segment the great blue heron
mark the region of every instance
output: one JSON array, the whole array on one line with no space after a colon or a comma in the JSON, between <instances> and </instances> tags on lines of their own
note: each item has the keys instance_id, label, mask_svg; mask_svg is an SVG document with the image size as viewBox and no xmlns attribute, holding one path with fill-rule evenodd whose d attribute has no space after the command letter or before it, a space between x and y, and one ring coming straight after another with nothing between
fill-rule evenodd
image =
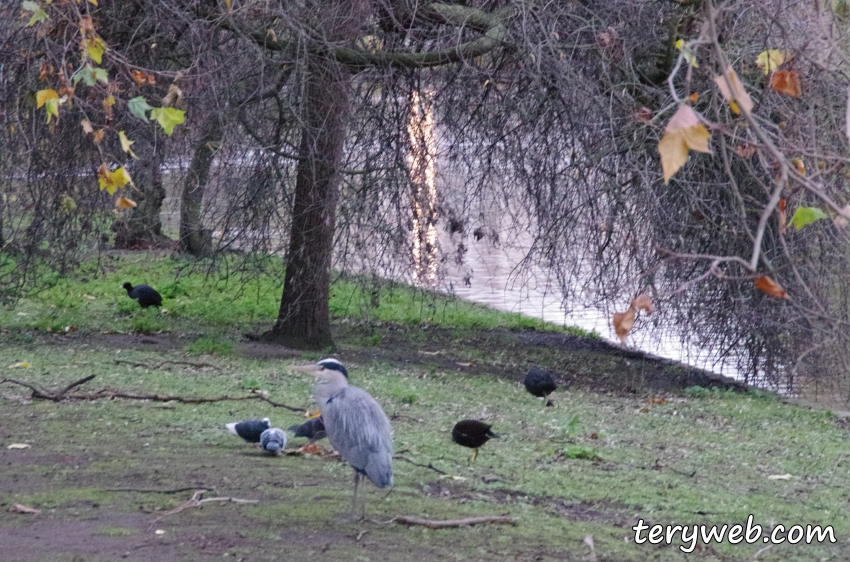
<instances>
[{"instance_id":1,"label":"great blue heron","mask_svg":"<svg viewBox=\"0 0 850 562\"><path fill-rule=\"evenodd\" d=\"M268 417L261 420L248 420L226 424L227 429L232 433L240 437L248 443L260 444L262 433L270 428L270 422Z\"/></svg>"},{"instance_id":2,"label":"great blue heron","mask_svg":"<svg viewBox=\"0 0 850 562\"><path fill-rule=\"evenodd\" d=\"M285 432L279 428L270 428L263 431L260 437L260 442L263 449L269 454L278 455L282 452L287 442L287 437Z\"/></svg>"},{"instance_id":3,"label":"great blue heron","mask_svg":"<svg viewBox=\"0 0 850 562\"><path fill-rule=\"evenodd\" d=\"M490 425L477 420L464 420L457 423L452 430L452 438L454 442L462 446L474 449L469 462L474 461L477 456L478 448L487 442L490 438L499 438L499 436L490 430Z\"/></svg>"},{"instance_id":4,"label":"great blue heron","mask_svg":"<svg viewBox=\"0 0 850 562\"><path fill-rule=\"evenodd\" d=\"M162 303L162 297L155 289L145 284L139 284L134 287L131 283L127 282L122 285L122 288L126 290L130 299L138 300L139 305L143 308L146 308L150 306L161 307Z\"/></svg>"},{"instance_id":5,"label":"great blue heron","mask_svg":"<svg viewBox=\"0 0 850 562\"><path fill-rule=\"evenodd\" d=\"M294 369L313 374L316 378L314 397L321 412L326 434L332 446L354 469L354 487L352 511L356 510L357 491L361 474L366 476L378 489L393 485L392 466L393 449L390 422L380 405L363 389L348 385L347 371L341 363L334 359L324 359L315 364L298 367Z\"/></svg>"},{"instance_id":6,"label":"great blue heron","mask_svg":"<svg viewBox=\"0 0 850 562\"><path fill-rule=\"evenodd\" d=\"M548 399L548 395L556 390L557 386L552 376L548 371L536 368L531 368L524 379L524 385L528 392L537 397L546 398L546 406L551 406L554 404Z\"/></svg>"}]
</instances>

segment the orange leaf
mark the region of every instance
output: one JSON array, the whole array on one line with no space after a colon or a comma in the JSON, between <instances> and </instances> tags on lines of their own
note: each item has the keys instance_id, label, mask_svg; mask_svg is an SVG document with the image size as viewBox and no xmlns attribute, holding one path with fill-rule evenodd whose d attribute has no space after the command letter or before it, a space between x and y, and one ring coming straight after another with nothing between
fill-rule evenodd
<instances>
[{"instance_id":1,"label":"orange leaf","mask_svg":"<svg viewBox=\"0 0 850 562\"><path fill-rule=\"evenodd\" d=\"M625 313L615 313L613 317L613 325L617 335L624 345L626 338L633 327L635 322L635 309L630 307Z\"/></svg>"},{"instance_id":2,"label":"orange leaf","mask_svg":"<svg viewBox=\"0 0 850 562\"><path fill-rule=\"evenodd\" d=\"M736 147L734 150L737 155L743 158L749 158L753 156L755 152L755 146L748 144L744 144Z\"/></svg>"},{"instance_id":3,"label":"orange leaf","mask_svg":"<svg viewBox=\"0 0 850 562\"><path fill-rule=\"evenodd\" d=\"M146 82L147 75L140 71L133 69L131 72L132 77L138 87L142 87Z\"/></svg>"},{"instance_id":4,"label":"orange leaf","mask_svg":"<svg viewBox=\"0 0 850 562\"><path fill-rule=\"evenodd\" d=\"M692 104L696 104L697 103L699 98L699 94L696 92L694 92L690 94L689 99Z\"/></svg>"},{"instance_id":5,"label":"orange leaf","mask_svg":"<svg viewBox=\"0 0 850 562\"><path fill-rule=\"evenodd\" d=\"M650 121L653 116L653 112L649 109L645 107L641 107L637 112L636 116L639 121Z\"/></svg>"},{"instance_id":6,"label":"orange leaf","mask_svg":"<svg viewBox=\"0 0 850 562\"><path fill-rule=\"evenodd\" d=\"M608 27L605 31L598 33L598 45L603 48L609 47L615 43L617 38L617 31L612 27Z\"/></svg>"},{"instance_id":7,"label":"orange leaf","mask_svg":"<svg viewBox=\"0 0 850 562\"><path fill-rule=\"evenodd\" d=\"M132 200L122 196L119 196L116 200L115 204L116 208L121 209L133 208L137 207L137 203Z\"/></svg>"},{"instance_id":8,"label":"orange leaf","mask_svg":"<svg viewBox=\"0 0 850 562\"><path fill-rule=\"evenodd\" d=\"M80 29L81 33L85 36L90 33L94 33L94 28L92 18L88 17L83 17L80 21Z\"/></svg>"},{"instance_id":9,"label":"orange leaf","mask_svg":"<svg viewBox=\"0 0 850 562\"><path fill-rule=\"evenodd\" d=\"M102 140L104 136L105 133L103 129L99 129L101 130L97 130L92 133L94 138L95 142L99 144Z\"/></svg>"},{"instance_id":10,"label":"orange leaf","mask_svg":"<svg viewBox=\"0 0 850 562\"><path fill-rule=\"evenodd\" d=\"M780 231L783 236L786 232L787 224L786 203L786 199L783 198L779 200L778 206L778 210Z\"/></svg>"},{"instance_id":11,"label":"orange leaf","mask_svg":"<svg viewBox=\"0 0 850 562\"><path fill-rule=\"evenodd\" d=\"M651 300L646 294L641 294L632 301L631 305L634 309L639 311L641 310L645 311L647 315L651 315L653 311L653 305Z\"/></svg>"},{"instance_id":12,"label":"orange leaf","mask_svg":"<svg viewBox=\"0 0 850 562\"><path fill-rule=\"evenodd\" d=\"M793 70L779 70L774 72L771 78L771 87L778 92L783 93L792 97L801 97L801 87L797 71Z\"/></svg>"},{"instance_id":13,"label":"orange leaf","mask_svg":"<svg viewBox=\"0 0 850 562\"><path fill-rule=\"evenodd\" d=\"M149 85L154 85L156 84L156 80L154 75L150 74L148 74L147 77L147 81Z\"/></svg>"},{"instance_id":14,"label":"orange leaf","mask_svg":"<svg viewBox=\"0 0 850 562\"><path fill-rule=\"evenodd\" d=\"M766 276L761 276L755 280L754 284L759 289L771 296L784 299L789 299L789 297L782 287L776 282Z\"/></svg>"}]
</instances>

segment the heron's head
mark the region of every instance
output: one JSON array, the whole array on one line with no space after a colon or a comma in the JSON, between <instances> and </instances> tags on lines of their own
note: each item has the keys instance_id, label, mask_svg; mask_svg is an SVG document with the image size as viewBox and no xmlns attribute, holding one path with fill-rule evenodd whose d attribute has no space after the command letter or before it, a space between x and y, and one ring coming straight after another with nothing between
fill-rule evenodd
<instances>
[{"instance_id":1,"label":"heron's head","mask_svg":"<svg viewBox=\"0 0 850 562\"><path fill-rule=\"evenodd\" d=\"M325 358L314 364L290 367L296 371L312 374L316 379L317 390L321 386L334 392L338 389L348 385L348 374L346 369L342 363L335 359L331 358Z\"/></svg>"}]
</instances>

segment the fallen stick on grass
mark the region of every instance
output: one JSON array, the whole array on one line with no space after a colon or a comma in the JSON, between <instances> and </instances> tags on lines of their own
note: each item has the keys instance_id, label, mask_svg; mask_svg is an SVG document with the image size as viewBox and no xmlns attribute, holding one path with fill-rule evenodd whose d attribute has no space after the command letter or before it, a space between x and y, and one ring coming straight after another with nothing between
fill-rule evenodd
<instances>
[{"instance_id":1,"label":"fallen stick on grass","mask_svg":"<svg viewBox=\"0 0 850 562\"><path fill-rule=\"evenodd\" d=\"M172 489L161 490L159 489L148 489L126 488L116 488L106 489L103 491L110 492L124 492L147 493L155 493L170 494L182 492L199 489L195 486L191 487L187 487Z\"/></svg>"},{"instance_id":2,"label":"fallen stick on grass","mask_svg":"<svg viewBox=\"0 0 850 562\"><path fill-rule=\"evenodd\" d=\"M392 520L396 523L411 526L424 526L431 529L448 528L455 528L483 524L502 524L517 525L516 520L507 515L502 515L498 516L484 516L450 520L432 520L410 516L398 516Z\"/></svg>"},{"instance_id":3,"label":"fallen stick on grass","mask_svg":"<svg viewBox=\"0 0 850 562\"><path fill-rule=\"evenodd\" d=\"M121 360L117 359L113 361L116 364L126 364L146 368L152 370L158 369L163 366L169 364L185 365L199 368L208 367L216 370L221 371L221 368L213 364L202 362L195 362L172 360L167 360L151 365L146 363L127 360Z\"/></svg>"},{"instance_id":4,"label":"fallen stick on grass","mask_svg":"<svg viewBox=\"0 0 850 562\"><path fill-rule=\"evenodd\" d=\"M298 408L275 402L260 394L251 394L247 396L233 397L227 395L212 398L198 397L185 397L165 395L126 393L108 389L103 389L93 393L67 393L71 389L94 379L97 375L89 375L67 386L58 392L54 393L27 383L7 378L0 380L0 384L8 382L28 388L32 391L31 398L49 400L56 402L63 400L87 400L110 399L118 398L132 400L145 400L157 402L177 402L187 404L213 403L227 401L261 400L273 406L287 409L296 412L302 412L304 408Z\"/></svg>"},{"instance_id":5,"label":"fallen stick on grass","mask_svg":"<svg viewBox=\"0 0 850 562\"><path fill-rule=\"evenodd\" d=\"M194 492L192 498L182 505L175 509L165 513L153 520L150 525L151 527L159 521L166 517L180 512L191 507L201 507L203 503L214 502L254 503L259 503L259 500L252 500L229 497L218 497L212 498L198 499L209 490L200 489Z\"/></svg>"}]
</instances>

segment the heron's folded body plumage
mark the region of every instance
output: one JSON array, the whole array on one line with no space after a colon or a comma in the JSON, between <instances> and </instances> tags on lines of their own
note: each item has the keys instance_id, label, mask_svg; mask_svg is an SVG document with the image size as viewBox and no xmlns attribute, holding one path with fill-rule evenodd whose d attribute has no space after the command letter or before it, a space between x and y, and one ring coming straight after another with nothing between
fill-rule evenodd
<instances>
[{"instance_id":1,"label":"heron's folded body plumage","mask_svg":"<svg viewBox=\"0 0 850 562\"><path fill-rule=\"evenodd\" d=\"M391 486L393 481L392 468L393 447L389 420L378 403L365 390L351 386L346 386L333 395L325 404L322 414L329 442L354 469L365 475L379 488Z\"/></svg>"}]
</instances>

